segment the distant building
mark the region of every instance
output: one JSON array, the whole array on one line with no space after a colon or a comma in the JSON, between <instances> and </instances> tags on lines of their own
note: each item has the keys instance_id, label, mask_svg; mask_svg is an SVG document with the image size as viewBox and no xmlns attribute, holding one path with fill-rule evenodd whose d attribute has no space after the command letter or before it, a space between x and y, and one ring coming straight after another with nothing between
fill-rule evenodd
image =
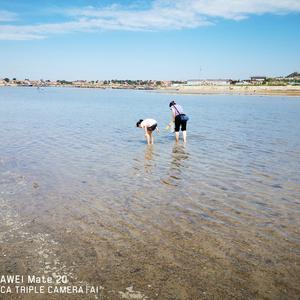
<instances>
[{"instance_id":1,"label":"distant building","mask_svg":"<svg viewBox=\"0 0 300 300\"><path fill-rule=\"evenodd\" d=\"M177 87L186 86L186 83L172 83L171 86L173 87Z\"/></svg>"},{"instance_id":2,"label":"distant building","mask_svg":"<svg viewBox=\"0 0 300 300\"><path fill-rule=\"evenodd\" d=\"M163 86L171 86L172 82L167 80L163 80L162 83Z\"/></svg>"},{"instance_id":3,"label":"distant building","mask_svg":"<svg viewBox=\"0 0 300 300\"><path fill-rule=\"evenodd\" d=\"M253 76L252 78L251 76L251 81L261 81L261 82L266 80L268 78L264 76Z\"/></svg>"},{"instance_id":4,"label":"distant building","mask_svg":"<svg viewBox=\"0 0 300 300\"><path fill-rule=\"evenodd\" d=\"M202 84L204 80L200 80L192 79L191 80L187 80L187 83L185 83L189 86L191 86L196 85L194 86L198 85L202 85Z\"/></svg>"}]
</instances>

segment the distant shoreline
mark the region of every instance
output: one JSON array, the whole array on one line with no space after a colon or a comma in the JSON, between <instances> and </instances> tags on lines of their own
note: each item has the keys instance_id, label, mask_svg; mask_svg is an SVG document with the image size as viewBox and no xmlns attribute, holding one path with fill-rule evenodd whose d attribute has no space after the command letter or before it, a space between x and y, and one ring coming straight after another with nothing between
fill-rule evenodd
<instances>
[{"instance_id":1,"label":"distant shoreline","mask_svg":"<svg viewBox=\"0 0 300 300\"><path fill-rule=\"evenodd\" d=\"M172 94L176 94L205 95L221 94L238 95L254 95L277 96L295 96L300 97L300 86L185 86L174 89L175 88L168 88L160 89L159 92L171 93Z\"/></svg>"},{"instance_id":2,"label":"distant shoreline","mask_svg":"<svg viewBox=\"0 0 300 300\"><path fill-rule=\"evenodd\" d=\"M188 95L249 95L280 96L291 96L300 97L300 86L235 86L231 85L227 86L191 86L169 87L153 88L145 87L131 88L122 86L108 87L79 86L70 85L48 86L43 86L39 87L35 86L8 85L0 85L0 88L10 87L11 88L17 88L21 87L41 89L54 87L59 88L68 88L91 89L114 89L148 91L171 94Z\"/></svg>"}]
</instances>

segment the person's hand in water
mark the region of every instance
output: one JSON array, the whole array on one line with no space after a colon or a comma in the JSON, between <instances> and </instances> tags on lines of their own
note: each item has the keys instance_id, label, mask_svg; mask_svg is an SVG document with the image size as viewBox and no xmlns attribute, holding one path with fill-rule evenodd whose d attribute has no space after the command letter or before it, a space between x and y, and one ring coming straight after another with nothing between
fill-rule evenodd
<instances>
[{"instance_id":1,"label":"person's hand in water","mask_svg":"<svg viewBox=\"0 0 300 300\"><path fill-rule=\"evenodd\" d=\"M171 130L172 126L173 126L173 122L172 121L168 124L167 125L165 129L167 130Z\"/></svg>"}]
</instances>

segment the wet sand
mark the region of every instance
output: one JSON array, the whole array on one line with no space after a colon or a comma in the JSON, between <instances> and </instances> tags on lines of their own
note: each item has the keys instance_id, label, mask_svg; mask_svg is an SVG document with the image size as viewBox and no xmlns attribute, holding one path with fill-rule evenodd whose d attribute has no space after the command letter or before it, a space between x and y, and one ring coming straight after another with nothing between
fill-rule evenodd
<instances>
[{"instance_id":1,"label":"wet sand","mask_svg":"<svg viewBox=\"0 0 300 300\"><path fill-rule=\"evenodd\" d=\"M273 210L263 203L256 203L262 214L252 213L244 214L243 224L238 220L245 204L230 207L218 204L218 209L212 209L208 206L202 213L196 213L192 208L195 204L193 198L198 198L204 203L214 201L204 192L189 195L190 200L186 199L186 207L177 207L170 202L158 198L156 203L145 201L148 190L144 188L128 193L125 199L119 198L103 201L95 198L71 199L58 186L56 195L47 195L47 204L43 201L45 190L41 181L16 173L8 173L6 182L1 182L1 190L6 192L1 194L1 221L0 274L23 274L66 275L73 285L94 285L102 287L97 299L298 299L300 291L299 284L300 276L299 229L293 222L297 214L282 216L279 207ZM96 299L91 295L73 295L58 296L30 295L4 297L6 299ZM264 213L268 215L270 208L275 214L274 223L265 221ZM167 177L162 185L164 189L167 184L172 194L172 177ZM17 196L24 198L17 202L9 201ZM248 198L241 196L241 201ZM290 232L287 237L283 232Z\"/></svg>"}]
</instances>

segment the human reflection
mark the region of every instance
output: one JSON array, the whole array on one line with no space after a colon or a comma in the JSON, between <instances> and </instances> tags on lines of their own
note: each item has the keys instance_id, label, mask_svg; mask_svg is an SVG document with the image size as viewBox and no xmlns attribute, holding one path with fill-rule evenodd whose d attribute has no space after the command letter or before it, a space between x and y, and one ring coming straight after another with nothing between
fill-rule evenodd
<instances>
[{"instance_id":1,"label":"human reflection","mask_svg":"<svg viewBox=\"0 0 300 300\"><path fill-rule=\"evenodd\" d=\"M151 144L146 146L145 151L144 158L145 156L144 163L144 169L146 173L151 173L153 166L155 165L154 160L154 145Z\"/></svg>"},{"instance_id":2,"label":"human reflection","mask_svg":"<svg viewBox=\"0 0 300 300\"><path fill-rule=\"evenodd\" d=\"M176 186L178 185L178 181L182 180L182 171L184 167L185 169L185 163L184 163L189 157L189 153L188 153L186 144L183 144L175 143L172 149L171 161L169 170L166 178L161 181L165 184Z\"/></svg>"},{"instance_id":3,"label":"human reflection","mask_svg":"<svg viewBox=\"0 0 300 300\"><path fill-rule=\"evenodd\" d=\"M171 168L178 169L176 170L180 171L180 169L183 165L184 160L188 159L189 157L189 155L186 149L186 144L184 144L174 143L173 150L172 148L172 153Z\"/></svg>"}]
</instances>

